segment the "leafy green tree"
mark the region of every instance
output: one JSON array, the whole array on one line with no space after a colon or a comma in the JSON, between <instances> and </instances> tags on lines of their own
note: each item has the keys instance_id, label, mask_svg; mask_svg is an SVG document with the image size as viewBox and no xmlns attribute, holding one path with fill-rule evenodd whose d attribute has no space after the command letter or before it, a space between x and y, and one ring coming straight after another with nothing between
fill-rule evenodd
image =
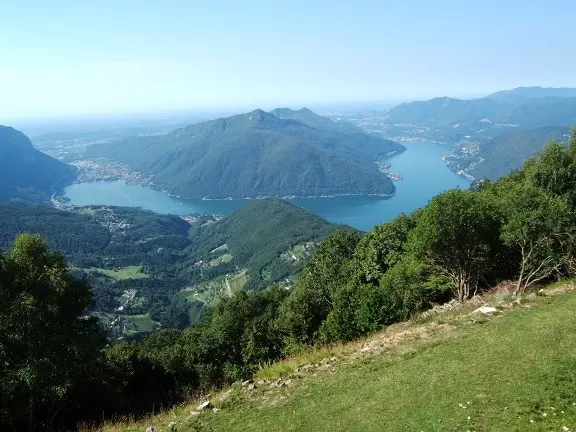
<instances>
[{"instance_id":1,"label":"leafy green tree","mask_svg":"<svg viewBox=\"0 0 576 432\"><path fill-rule=\"evenodd\" d=\"M78 378L88 373L95 360L99 358L99 350L104 344L93 320L80 317L91 301L91 292L87 284L71 277L61 256L51 251L43 237L23 233L15 239L12 249L0 259L0 334L0 389L3 421L15 429L48 429L50 419L58 409L59 405Z\"/></svg>"},{"instance_id":2,"label":"leafy green tree","mask_svg":"<svg viewBox=\"0 0 576 432\"><path fill-rule=\"evenodd\" d=\"M515 290L515 294L521 293L531 286L557 272L565 265L568 258L570 245L568 241L574 233L574 219L567 200L562 197L554 197L549 195L543 190L528 183L518 183L506 182L500 187L505 215L505 222L502 227L501 236L506 245L518 252L520 259Z\"/></svg>"},{"instance_id":3,"label":"leafy green tree","mask_svg":"<svg viewBox=\"0 0 576 432\"><path fill-rule=\"evenodd\" d=\"M482 281L488 277L501 245L499 229L501 222L497 207L493 205L481 193L457 190L453 190L434 197L420 216L416 227L410 234L410 248L420 260L451 280L455 294L460 302L474 294Z\"/></svg>"},{"instance_id":4,"label":"leafy green tree","mask_svg":"<svg viewBox=\"0 0 576 432\"><path fill-rule=\"evenodd\" d=\"M435 301L445 299L445 293L449 288L449 281L442 277L431 274L427 271L427 267L410 255L406 255L402 260L390 268L381 278L377 285L364 283L353 280L345 287L339 290L334 301L334 306L327 318L322 325L320 332L322 342L330 342L340 340L351 340L380 329L384 326L408 319L414 314L427 308Z\"/></svg>"},{"instance_id":5,"label":"leafy green tree","mask_svg":"<svg viewBox=\"0 0 576 432\"><path fill-rule=\"evenodd\" d=\"M554 196L561 196L567 199L573 209L576 209L576 128L567 147L555 141L548 144L542 152L538 156L527 161L523 169L526 179L535 186L541 188L548 193Z\"/></svg>"},{"instance_id":6,"label":"leafy green tree","mask_svg":"<svg viewBox=\"0 0 576 432\"><path fill-rule=\"evenodd\" d=\"M354 254L353 267L354 277L361 283L369 283L376 284L389 268L393 266L401 260L405 252L408 234L416 225L417 214L409 215L402 214L390 222L379 225L361 239Z\"/></svg>"},{"instance_id":7,"label":"leafy green tree","mask_svg":"<svg viewBox=\"0 0 576 432\"><path fill-rule=\"evenodd\" d=\"M279 321L279 325L286 335L291 345L312 344L316 339L318 330L332 308L335 296L339 289L345 285L350 275L350 261L360 238L360 233L347 229L341 229L336 231L322 243L310 261L306 264L290 294L282 306Z\"/></svg>"},{"instance_id":8,"label":"leafy green tree","mask_svg":"<svg viewBox=\"0 0 576 432\"><path fill-rule=\"evenodd\" d=\"M242 290L230 298L222 299L206 317L203 326L193 326L184 331L182 343L190 361L193 362L203 385L216 385L247 377L261 364L279 358L282 353L282 337L275 325L280 305L286 296L286 290L277 288L262 291L246 293Z\"/></svg>"}]
</instances>

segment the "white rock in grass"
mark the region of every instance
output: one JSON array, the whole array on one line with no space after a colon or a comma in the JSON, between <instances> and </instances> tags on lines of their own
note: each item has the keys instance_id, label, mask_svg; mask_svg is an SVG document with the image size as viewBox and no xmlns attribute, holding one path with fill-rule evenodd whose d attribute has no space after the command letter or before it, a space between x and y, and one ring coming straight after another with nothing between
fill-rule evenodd
<instances>
[{"instance_id":1,"label":"white rock in grass","mask_svg":"<svg viewBox=\"0 0 576 432\"><path fill-rule=\"evenodd\" d=\"M212 405L210 401L206 401L204 402L195 409L198 411L202 411L204 410L212 407Z\"/></svg>"},{"instance_id":2,"label":"white rock in grass","mask_svg":"<svg viewBox=\"0 0 576 432\"><path fill-rule=\"evenodd\" d=\"M474 311L476 313L488 314L497 313L498 311L497 309L491 306L486 305L479 308Z\"/></svg>"}]
</instances>

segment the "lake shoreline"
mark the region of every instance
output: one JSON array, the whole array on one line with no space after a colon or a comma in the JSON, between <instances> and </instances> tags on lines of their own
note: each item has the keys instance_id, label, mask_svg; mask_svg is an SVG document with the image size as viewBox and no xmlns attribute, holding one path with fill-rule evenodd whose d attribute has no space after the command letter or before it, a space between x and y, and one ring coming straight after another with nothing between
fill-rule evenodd
<instances>
[{"instance_id":1,"label":"lake shoreline","mask_svg":"<svg viewBox=\"0 0 576 432\"><path fill-rule=\"evenodd\" d=\"M410 213L418 208L425 206L432 197L448 189L459 188L467 189L470 185L469 181L450 170L441 158L446 152L446 148L436 144L406 143L407 151L391 156L387 161L393 166L394 172L402 175L403 180L395 183L395 194L391 196L387 195L345 194L340 195L297 197L288 196L278 197L305 209L331 222L348 225L367 232L378 224L392 220L401 213ZM265 198L263 197L234 199L189 199L171 195L157 187L130 185L121 180L80 183L74 184L66 188L64 195L74 206L101 205L139 207L159 213L179 215L194 214L228 214L240 208L250 200Z\"/></svg>"}]
</instances>

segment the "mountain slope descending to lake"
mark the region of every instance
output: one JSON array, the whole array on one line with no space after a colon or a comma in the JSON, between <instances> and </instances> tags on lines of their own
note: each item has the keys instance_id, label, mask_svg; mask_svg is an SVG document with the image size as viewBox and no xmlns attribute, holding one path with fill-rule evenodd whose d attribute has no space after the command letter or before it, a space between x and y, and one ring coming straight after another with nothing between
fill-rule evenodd
<instances>
[{"instance_id":1,"label":"mountain slope descending to lake","mask_svg":"<svg viewBox=\"0 0 576 432\"><path fill-rule=\"evenodd\" d=\"M488 179L495 180L506 175L511 171L520 169L526 159L539 153L548 142L555 140L562 142L567 142L570 136L570 128L566 127L542 127L540 128L530 129L496 137L481 146L478 156L482 161L467 172L477 179Z\"/></svg>"},{"instance_id":2,"label":"mountain slope descending to lake","mask_svg":"<svg viewBox=\"0 0 576 432\"><path fill-rule=\"evenodd\" d=\"M439 128L479 120L489 116L502 116L507 108L500 104L488 99L480 99L464 100L446 97L438 97L427 101L417 101L401 104L388 110L383 116L384 122L388 124L407 124L422 125Z\"/></svg>"},{"instance_id":3,"label":"mountain slope descending to lake","mask_svg":"<svg viewBox=\"0 0 576 432\"><path fill-rule=\"evenodd\" d=\"M229 198L339 195L350 194L366 195L370 194L389 195L394 193L394 187L390 179L379 170L375 162L384 155L404 150L400 144L365 134L350 134L318 129L292 119L283 119L260 110L249 113L188 126L166 135L134 138L119 144L93 146L87 151L90 157L107 157L126 163L135 170L151 176L155 186L176 195L194 198Z\"/></svg>"},{"instance_id":4,"label":"mountain slope descending to lake","mask_svg":"<svg viewBox=\"0 0 576 432\"><path fill-rule=\"evenodd\" d=\"M74 180L76 169L35 149L27 136L11 127L0 126L0 200L14 199L33 202L46 201L60 187Z\"/></svg>"},{"instance_id":5,"label":"mountain slope descending to lake","mask_svg":"<svg viewBox=\"0 0 576 432\"><path fill-rule=\"evenodd\" d=\"M482 303L471 302L455 309L445 308L409 322L397 324L361 341L321 348L263 367L250 386L237 384L210 396L210 402L216 408L191 415L206 398L171 409L152 417L129 423L110 423L97 430L103 432L140 431L152 425L163 430L171 423L181 432L204 430L215 431L391 431L570 431L576 424L576 366L573 350L576 340L576 322L573 311L576 306L576 293L571 285L545 288L539 296L526 296L518 301L508 300L497 294L483 296L480 300L497 306L498 312L492 316L473 311Z\"/></svg>"}]
</instances>

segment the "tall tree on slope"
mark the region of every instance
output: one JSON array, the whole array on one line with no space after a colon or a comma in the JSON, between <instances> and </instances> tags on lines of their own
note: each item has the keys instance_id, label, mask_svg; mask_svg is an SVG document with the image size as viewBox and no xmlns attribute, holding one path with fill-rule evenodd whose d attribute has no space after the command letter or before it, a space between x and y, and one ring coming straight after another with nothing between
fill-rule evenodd
<instances>
[{"instance_id":1,"label":"tall tree on slope","mask_svg":"<svg viewBox=\"0 0 576 432\"><path fill-rule=\"evenodd\" d=\"M98 355L102 342L93 320L80 317L91 300L91 292L88 285L71 277L61 255L51 251L42 236L23 234L17 237L11 250L0 257L0 327L2 331L0 335L0 422L16 430L46 430L50 428L50 420L56 414L60 404L78 377L87 372Z\"/></svg>"}]
</instances>

